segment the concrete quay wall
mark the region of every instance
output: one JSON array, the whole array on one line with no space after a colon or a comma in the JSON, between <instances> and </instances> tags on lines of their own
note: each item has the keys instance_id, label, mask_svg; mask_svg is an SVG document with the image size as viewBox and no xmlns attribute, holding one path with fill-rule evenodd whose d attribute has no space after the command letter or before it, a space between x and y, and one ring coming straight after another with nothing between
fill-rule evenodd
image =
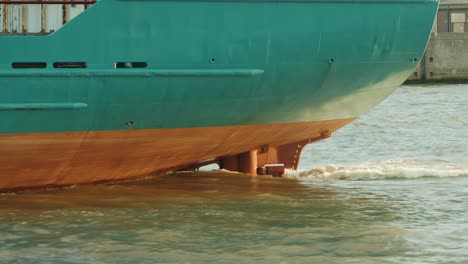
<instances>
[{"instance_id":1,"label":"concrete quay wall","mask_svg":"<svg viewBox=\"0 0 468 264\"><path fill-rule=\"evenodd\" d=\"M468 82L468 33L442 33L432 33L426 52L424 56L412 75L408 79L407 83L456 82Z\"/></svg>"}]
</instances>

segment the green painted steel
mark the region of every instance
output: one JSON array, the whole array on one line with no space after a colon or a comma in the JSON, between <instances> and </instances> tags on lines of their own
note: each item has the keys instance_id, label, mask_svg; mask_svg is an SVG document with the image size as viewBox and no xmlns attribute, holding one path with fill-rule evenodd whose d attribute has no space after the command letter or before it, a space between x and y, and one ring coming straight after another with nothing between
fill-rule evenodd
<instances>
[{"instance_id":1,"label":"green painted steel","mask_svg":"<svg viewBox=\"0 0 468 264\"><path fill-rule=\"evenodd\" d=\"M368 111L395 90L410 74L423 54L438 6L438 0L301 0L289 1L259 0L255 1L227 0L217 1L101 0L53 34L45 36L0 36L0 105L6 106L0 113L0 133L57 132L71 131L201 127L314 121L356 117ZM47 62L45 69L13 69L12 62ZM87 68L66 69L53 67L54 62L86 62ZM116 62L147 62L147 68L114 68ZM16 112L15 106L45 106L40 108L30 107ZM135 122L133 126L126 125L131 121Z\"/></svg>"}]
</instances>

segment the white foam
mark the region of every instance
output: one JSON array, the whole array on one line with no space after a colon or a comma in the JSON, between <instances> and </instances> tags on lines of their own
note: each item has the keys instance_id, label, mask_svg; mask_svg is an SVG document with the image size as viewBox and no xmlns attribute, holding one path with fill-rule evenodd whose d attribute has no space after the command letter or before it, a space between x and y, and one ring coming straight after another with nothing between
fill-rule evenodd
<instances>
[{"instance_id":1,"label":"white foam","mask_svg":"<svg viewBox=\"0 0 468 264\"><path fill-rule=\"evenodd\" d=\"M348 165L344 166L336 165L321 166L310 170L286 171L286 177L301 180L369 180L392 179L411 179L427 177L435 177L439 178L446 177L453 177L468 176L468 164L457 165L439 161L396 160L389 161L385 161L370 163L366 163L358 165Z\"/></svg>"}]
</instances>

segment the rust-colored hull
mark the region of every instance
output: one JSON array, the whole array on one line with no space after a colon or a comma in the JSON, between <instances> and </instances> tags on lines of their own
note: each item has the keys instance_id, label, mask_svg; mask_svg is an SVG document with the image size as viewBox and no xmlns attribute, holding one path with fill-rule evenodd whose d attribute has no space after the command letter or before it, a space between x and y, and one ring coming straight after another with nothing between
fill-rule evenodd
<instances>
[{"instance_id":1,"label":"rust-colored hull","mask_svg":"<svg viewBox=\"0 0 468 264\"><path fill-rule=\"evenodd\" d=\"M0 191L95 183L106 181L116 181L160 173L191 166L211 160L218 161L222 158L266 147L275 148L304 140L320 138L323 133L328 131L332 132L351 122L354 118L338 120L298 123L246 126L170 129L83 132L59 133L8 134L0 135Z\"/></svg>"}]
</instances>

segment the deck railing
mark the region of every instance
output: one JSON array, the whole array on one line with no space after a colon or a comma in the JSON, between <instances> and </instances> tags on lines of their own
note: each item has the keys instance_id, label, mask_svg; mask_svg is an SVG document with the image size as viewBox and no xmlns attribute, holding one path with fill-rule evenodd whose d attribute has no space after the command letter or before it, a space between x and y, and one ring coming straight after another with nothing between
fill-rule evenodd
<instances>
[{"instance_id":1,"label":"deck railing","mask_svg":"<svg viewBox=\"0 0 468 264\"><path fill-rule=\"evenodd\" d=\"M0 0L0 31L4 34L48 34L55 31L96 2L96 0Z\"/></svg>"}]
</instances>

